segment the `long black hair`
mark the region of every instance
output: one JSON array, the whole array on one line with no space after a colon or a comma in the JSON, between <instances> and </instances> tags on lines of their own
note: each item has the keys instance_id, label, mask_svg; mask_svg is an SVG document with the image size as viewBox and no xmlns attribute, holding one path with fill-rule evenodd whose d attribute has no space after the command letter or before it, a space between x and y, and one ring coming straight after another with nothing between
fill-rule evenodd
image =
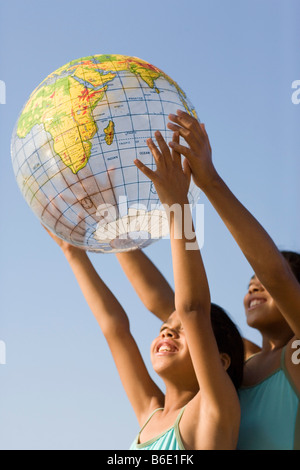
<instances>
[{"instance_id":1,"label":"long black hair","mask_svg":"<svg viewBox=\"0 0 300 470\"><path fill-rule=\"evenodd\" d=\"M296 252L283 250L281 253L287 261L289 263L290 267L292 270L299 283L300 283L300 254Z\"/></svg>"},{"instance_id":2,"label":"long black hair","mask_svg":"<svg viewBox=\"0 0 300 470\"><path fill-rule=\"evenodd\" d=\"M230 318L223 308L213 303L211 305L211 320L212 326L218 347L220 353L227 353L231 360L230 367L226 370L237 390L241 386L243 378L243 369L245 356L243 339L236 325Z\"/></svg>"}]
</instances>

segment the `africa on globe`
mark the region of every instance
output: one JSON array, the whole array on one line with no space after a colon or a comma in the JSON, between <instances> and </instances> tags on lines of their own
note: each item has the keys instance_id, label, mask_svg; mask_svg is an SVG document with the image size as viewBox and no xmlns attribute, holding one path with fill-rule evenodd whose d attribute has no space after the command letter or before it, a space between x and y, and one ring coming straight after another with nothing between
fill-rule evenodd
<instances>
[{"instance_id":1,"label":"africa on globe","mask_svg":"<svg viewBox=\"0 0 300 470\"><path fill-rule=\"evenodd\" d=\"M167 129L168 115L180 109L196 116L196 112L183 90L167 75L156 67L141 59L122 55L93 55L72 61L53 72L34 90L21 112L13 132L11 150L13 167L18 185L27 203L44 226L61 238L78 247L95 252L116 252L142 248L168 234L168 225L166 216L153 185L135 166L134 160L139 159L151 168L155 169L155 163L146 143L147 138L154 138L154 134L158 129L167 141L172 139L172 132ZM191 205L195 205L199 196L199 189L191 182L188 198Z\"/></svg>"}]
</instances>

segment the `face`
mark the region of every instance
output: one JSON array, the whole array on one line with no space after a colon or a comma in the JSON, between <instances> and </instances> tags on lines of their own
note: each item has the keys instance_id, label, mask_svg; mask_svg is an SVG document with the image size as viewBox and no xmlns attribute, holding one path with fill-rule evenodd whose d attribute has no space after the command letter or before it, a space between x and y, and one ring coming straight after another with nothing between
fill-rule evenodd
<instances>
[{"instance_id":1,"label":"face","mask_svg":"<svg viewBox=\"0 0 300 470\"><path fill-rule=\"evenodd\" d=\"M275 302L269 293L260 282L256 276L253 276L250 281L247 294L244 299L244 304L248 325L261 331L266 328L283 325L285 321Z\"/></svg>"},{"instance_id":2,"label":"face","mask_svg":"<svg viewBox=\"0 0 300 470\"><path fill-rule=\"evenodd\" d=\"M192 375L194 380L195 375L184 331L176 311L175 311L162 326L158 337L152 342L151 349L151 360L155 371L161 376L168 375L172 375L184 372L184 373Z\"/></svg>"}]
</instances>

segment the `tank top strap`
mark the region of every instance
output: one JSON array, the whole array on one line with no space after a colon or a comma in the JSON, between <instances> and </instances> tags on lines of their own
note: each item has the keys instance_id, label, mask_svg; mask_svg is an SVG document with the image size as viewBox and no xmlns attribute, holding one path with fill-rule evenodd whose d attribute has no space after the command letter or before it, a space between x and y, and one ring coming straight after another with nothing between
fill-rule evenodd
<instances>
[{"instance_id":1,"label":"tank top strap","mask_svg":"<svg viewBox=\"0 0 300 470\"><path fill-rule=\"evenodd\" d=\"M147 419L146 421L140 430L139 435L140 435L143 430L148 423L156 412L160 410L162 410L165 408L158 408L154 410Z\"/></svg>"},{"instance_id":2,"label":"tank top strap","mask_svg":"<svg viewBox=\"0 0 300 470\"><path fill-rule=\"evenodd\" d=\"M285 363L285 358L286 348L286 344L282 349L281 356L280 365L281 371L282 369L287 376L287 371Z\"/></svg>"},{"instance_id":3,"label":"tank top strap","mask_svg":"<svg viewBox=\"0 0 300 470\"><path fill-rule=\"evenodd\" d=\"M180 411L175 422L174 427L178 427L180 421L182 417L184 411L186 407L186 404Z\"/></svg>"},{"instance_id":4,"label":"tank top strap","mask_svg":"<svg viewBox=\"0 0 300 470\"><path fill-rule=\"evenodd\" d=\"M173 428L175 433L176 438L180 449L184 450L185 448L184 444L182 440L181 434L179 428L179 424L183 414L186 407L186 404L180 411L178 415Z\"/></svg>"}]
</instances>

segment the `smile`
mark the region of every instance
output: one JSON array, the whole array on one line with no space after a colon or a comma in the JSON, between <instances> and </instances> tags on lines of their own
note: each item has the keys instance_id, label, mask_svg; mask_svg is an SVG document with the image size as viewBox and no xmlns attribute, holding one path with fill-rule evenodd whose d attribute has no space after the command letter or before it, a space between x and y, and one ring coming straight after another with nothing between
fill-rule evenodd
<instances>
[{"instance_id":1,"label":"smile","mask_svg":"<svg viewBox=\"0 0 300 470\"><path fill-rule=\"evenodd\" d=\"M252 299L249 304L248 310L251 310L255 308L260 305L264 304L266 301L267 300L262 298L258 298L256 299Z\"/></svg>"},{"instance_id":2,"label":"smile","mask_svg":"<svg viewBox=\"0 0 300 470\"><path fill-rule=\"evenodd\" d=\"M178 349L173 342L167 341L160 341L156 347L156 354L159 355L165 355L177 353Z\"/></svg>"}]
</instances>

